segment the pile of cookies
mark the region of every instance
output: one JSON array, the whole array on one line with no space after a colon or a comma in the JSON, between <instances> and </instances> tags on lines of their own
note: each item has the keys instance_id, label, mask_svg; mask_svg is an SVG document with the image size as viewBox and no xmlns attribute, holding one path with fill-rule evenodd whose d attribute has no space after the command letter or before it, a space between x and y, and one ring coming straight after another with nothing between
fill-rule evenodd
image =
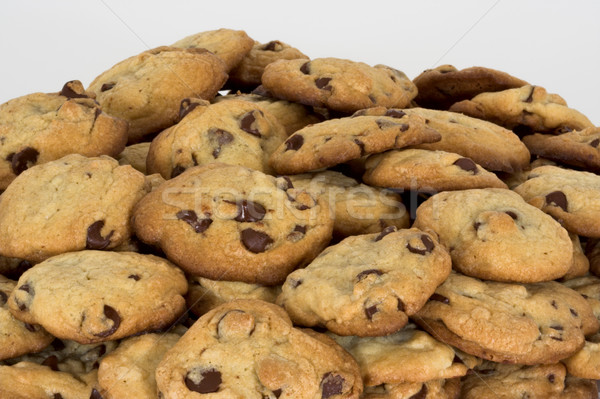
<instances>
[{"instance_id":1,"label":"pile of cookies","mask_svg":"<svg viewBox=\"0 0 600 399\"><path fill-rule=\"evenodd\" d=\"M600 129L556 94L493 68L440 66L411 79L392 67L332 58L313 59L281 41L258 43L242 31L222 29L202 32L128 58L100 74L86 89L77 79L66 83L59 92L29 94L0 105L0 358L0 397L15 399L227 398L416 399L501 398L597 398L600 358Z\"/></svg>"}]
</instances>

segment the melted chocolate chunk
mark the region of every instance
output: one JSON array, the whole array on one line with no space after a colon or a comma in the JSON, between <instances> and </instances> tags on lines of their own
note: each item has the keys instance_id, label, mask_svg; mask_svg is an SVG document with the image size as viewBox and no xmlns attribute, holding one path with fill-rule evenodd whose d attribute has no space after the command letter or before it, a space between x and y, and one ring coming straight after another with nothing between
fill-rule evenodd
<instances>
[{"instance_id":1,"label":"melted chocolate chunk","mask_svg":"<svg viewBox=\"0 0 600 399\"><path fill-rule=\"evenodd\" d=\"M532 85L531 90L528 96L524 101L526 103L531 103L533 100L533 96L535 88L535 86L533 86Z\"/></svg>"},{"instance_id":2,"label":"melted chocolate chunk","mask_svg":"<svg viewBox=\"0 0 600 399\"><path fill-rule=\"evenodd\" d=\"M176 165L172 170L171 174L171 178L174 178L178 176L183 173L186 169L186 168L180 165Z\"/></svg>"},{"instance_id":3,"label":"melted chocolate chunk","mask_svg":"<svg viewBox=\"0 0 600 399\"><path fill-rule=\"evenodd\" d=\"M304 142L304 138L302 135L294 134L285 141L286 149L286 151L291 150L297 150L303 146Z\"/></svg>"},{"instance_id":4,"label":"melted chocolate chunk","mask_svg":"<svg viewBox=\"0 0 600 399\"><path fill-rule=\"evenodd\" d=\"M39 152L35 149L31 147L27 147L17 153L12 153L7 156L7 160L11 163L11 168L14 174L18 176L23 172L36 163L39 155Z\"/></svg>"},{"instance_id":5,"label":"melted chocolate chunk","mask_svg":"<svg viewBox=\"0 0 600 399\"><path fill-rule=\"evenodd\" d=\"M380 233L375 239L374 241L376 242L381 240L382 239L387 235L396 231L397 231L397 228L394 226L389 226L385 228L380 232Z\"/></svg>"},{"instance_id":6,"label":"melted chocolate chunk","mask_svg":"<svg viewBox=\"0 0 600 399\"><path fill-rule=\"evenodd\" d=\"M316 78L315 84L319 89L331 91L332 90L332 86L330 85L329 84L332 79L330 78L318 78L317 80Z\"/></svg>"},{"instance_id":7,"label":"melted chocolate chunk","mask_svg":"<svg viewBox=\"0 0 600 399\"><path fill-rule=\"evenodd\" d=\"M94 388L93 388L91 392L91 394L89 399L103 399L103 398L99 392Z\"/></svg>"},{"instance_id":8,"label":"melted chocolate chunk","mask_svg":"<svg viewBox=\"0 0 600 399\"><path fill-rule=\"evenodd\" d=\"M22 285L17 289L27 292L28 294L32 294L32 290L28 283Z\"/></svg>"},{"instance_id":9,"label":"melted chocolate chunk","mask_svg":"<svg viewBox=\"0 0 600 399\"><path fill-rule=\"evenodd\" d=\"M216 146L212 153L213 157L217 159L221 151L222 146L231 142L234 140L234 136L231 133L221 129L213 129L208 132L209 140L216 142Z\"/></svg>"},{"instance_id":10,"label":"melted chocolate chunk","mask_svg":"<svg viewBox=\"0 0 600 399\"><path fill-rule=\"evenodd\" d=\"M442 295L435 293L428 299L430 300L437 301L441 302L445 304L449 304L450 300L446 297Z\"/></svg>"},{"instance_id":11,"label":"melted chocolate chunk","mask_svg":"<svg viewBox=\"0 0 600 399\"><path fill-rule=\"evenodd\" d=\"M103 312L106 318L110 319L113 323L112 327L107 330L101 332L93 335L104 338L108 337L115 333L119 327L121 322L121 318L118 313L115 309L108 305L104 305Z\"/></svg>"},{"instance_id":12,"label":"melted chocolate chunk","mask_svg":"<svg viewBox=\"0 0 600 399\"><path fill-rule=\"evenodd\" d=\"M510 216L513 220L516 220L518 217L519 216L515 213L511 211L506 211L505 213Z\"/></svg>"},{"instance_id":13,"label":"melted chocolate chunk","mask_svg":"<svg viewBox=\"0 0 600 399\"><path fill-rule=\"evenodd\" d=\"M180 121L197 107L202 104L197 102L193 102L188 98L183 100L182 100L180 104L179 115L179 121Z\"/></svg>"},{"instance_id":14,"label":"melted chocolate chunk","mask_svg":"<svg viewBox=\"0 0 600 399\"><path fill-rule=\"evenodd\" d=\"M28 323L23 323L26 329L31 332L36 332L36 330L35 326ZM23 310L22 308L21 310Z\"/></svg>"},{"instance_id":15,"label":"melted chocolate chunk","mask_svg":"<svg viewBox=\"0 0 600 399\"><path fill-rule=\"evenodd\" d=\"M60 393L56 393L53 395L53 399L63 399L62 395Z\"/></svg>"},{"instance_id":16,"label":"melted chocolate chunk","mask_svg":"<svg viewBox=\"0 0 600 399\"><path fill-rule=\"evenodd\" d=\"M547 377L547 378L550 383L554 383L555 381L555 375L553 374L549 374Z\"/></svg>"},{"instance_id":17,"label":"melted chocolate chunk","mask_svg":"<svg viewBox=\"0 0 600 399\"><path fill-rule=\"evenodd\" d=\"M221 373L214 369L210 369L202 372L201 375L202 379L197 383L189 378L189 372L184 381L187 388L191 391L197 392L202 394L213 393L218 391L222 382Z\"/></svg>"},{"instance_id":18,"label":"melted chocolate chunk","mask_svg":"<svg viewBox=\"0 0 600 399\"><path fill-rule=\"evenodd\" d=\"M452 164L457 166L466 171L471 172L474 174L478 174L479 171L476 164L471 159L467 158L459 158Z\"/></svg>"},{"instance_id":19,"label":"melted chocolate chunk","mask_svg":"<svg viewBox=\"0 0 600 399\"><path fill-rule=\"evenodd\" d=\"M374 315L375 314L379 311L376 305L371 305L373 306L365 307L365 314L368 319L371 320Z\"/></svg>"},{"instance_id":20,"label":"melted chocolate chunk","mask_svg":"<svg viewBox=\"0 0 600 399\"><path fill-rule=\"evenodd\" d=\"M0 292L0 305L3 305L7 303L8 297L8 296L5 292L1 291Z\"/></svg>"},{"instance_id":21,"label":"melted chocolate chunk","mask_svg":"<svg viewBox=\"0 0 600 399\"><path fill-rule=\"evenodd\" d=\"M263 232L248 228L241 231L241 241L245 248L254 253L260 253L265 252L268 246L275 241L267 234Z\"/></svg>"},{"instance_id":22,"label":"melted chocolate chunk","mask_svg":"<svg viewBox=\"0 0 600 399\"><path fill-rule=\"evenodd\" d=\"M421 235L420 239L423 244L425 248L426 249L422 249L414 247L409 243L407 243L406 247L411 253L415 253L420 255L424 255L428 253L431 253L435 246L433 242L429 237L425 235Z\"/></svg>"},{"instance_id":23,"label":"melted chocolate chunk","mask_svg":"<svg viewBox=\"0 0 600 399\"><path fill-rule=\"evenodd\" d=\"M261 134L258 129L254 128L252 128L252 126L256 119L253 111L247 113L241 118L240 123L240 128L244 131L259 138L262 138Z\"/></svg>"},{"instance_id":24,"label":"melted chocolate chunk","mask_svg":"<svg viewBox=\"0 0 600 399\"><path fill-rule=\"evenodd\" d=\"M555 300L552 300L551 302L551 306L556 309L558 309L558 306Z\"/></svg>"},{"instance_id":25,"label":"melted chocolate chunk","mask_svg":"<svg viewBox=\"0 0 600 399\"><path fill-rule=\"evenodd\" d=\"M589 143L589 145L595 148L597 148L600 143L600 139L595 139Z\"/></svg>"},{"instance_id":26,"label":"melted chocolate chunk","mask_svg":"<svg viewBox=\"0 0 600 399\"><path fill-rule=\"evenodd\" d=\"M282 389L280 388L278 389L272 391L272 392L275 397L278 398L280 397L282 393Z\"/></svg>"},{"instance_id":27,"label":"melted chocolate chunk","mask_svg":"<svg viewBox=\"0 0 600 399\"><path fill-rule=\"evenodd\" d=\"M358 273L356 277L359 282L361 281L368 276L371 275L381 276L384 273L380 270L376 269L367 269Z\"/></svg>"},{"instance_id":28,"label":"melted chocolate chunk","mask_svg":"<svg viewBox=\"0 0 600 399\"><path fill-rule=\"evenodd\" d=\"M345 380L342 376L331 373L333 372L328 372L323 375L320 385L322 392L321 399L326 399L332 396L337 395L343 393L343 384Z\"/></svg>"},{"instance_id":29,"label":"melted chocolate chunk","mask_svg":"<svg viewBox=\"0 0 600 399\"><path fill-rule=\"evenodd\" d=\"M255 222L259 221L263 219L266 213L266 209L260 204L252 201L243 200L237 203L238 213L234 220L241 222Z\"/></svg>"},{"instance_id":30,"label":"melted chocolate chunk","mask_svg":"<svg viewBox=\"0 0 600 399\"><path fill-rule=\"evenodd\" d=\"M303 280L300 280L290 279L289 284L292 288L296 288L303 283Z\"/></svg>"},{"instance_id":31,"label":"melted chocolate chunk","mask_svg":"<svg viewBox=\"0 0 600 399\"><path fill-rule=\"evenodd\" d=\"M117 84L113 82L108 82L110 83L106 83L102 84L100 91L103 92L110 90Z\"/></svg>"},{"instance_id":32,"label":"melted chocolate chunk","mask_svg":"<svg viewBox=\"0 0 600 399\"><path fill-rule=\"evenodd\" d=\"M134 281L138 281L140 280L140 276L136 274L132 274L127 277L130 278L134 280Z\"/></svg>"},{"instance_id":33,"label":"melted chocolate chunk","mask_svg":"<svg viewBox=\"0 0 600 399\"><path fill-rule=\"evenodd\" d=\"M58 358L54 355L52 355L48 357L40 364L49 367L50 369L54 371L58 371Z\"/></svg>"},{"instance_id":34,"label":"melted chocolate chunk","mask_svg":"<svg viewBox=\"0 0 600 399\"><path fill-rule=\"evenodd\" d=\"M399 298L397 298L397 310L403 312L405 311L406 307L403 301Z\"/></svg>"},{"instance_id":35,"label":"melted chocolate chunk","mask_svg":"<svg viewBox=\"0 0 600 399\"><path fill-rule=\"evenodd\" d=\"M361 141L358 139L354 139L354 143L357 144L360 149L360 155L363 156L366 154L365 148L365 144Z\"/></svg>"},{"instance_id":36,"label":"melted chocolate chunk","mask_svg":"<svg viewBox=\"0 0 600 399\"><path fill-rule=\"evenodd\" d=\"M104 249L110 245L110 239L115 231L113 229L106 237L102 237L101 231L105 223L102 219L93 223L88 227L87 232L86 245L86 249L100 250Z\"/></svg>"},{"instance_id":37,"label":"melted chocolate chunk","mask_svg":"<svg viewBox=\"0 0 600 399\"><path fill-rule=\"evenodd\" d=\"M546 195L546 203L549 205L554 205L560 207L563 211L567 212L568 204L568 202L565 194L561 191L555 191Z\"/></svg>"},{"instance_id":38,"label":"melted chocolate chunk","mask_svg":"<svg viewBox=\"0 0 600 399\"><path fill-rule=\"evenodd\" d=\"M65 84L62 89L59 93L59 95L67 97L68 99L77 98L88 98L88 96L84 94L80 94L74 91L72 88L74 81L70 81L66 83Z\"/></svg>"},{"instance_id":39,"label":"melted chocolate chunk","mask_svg":"<svg viewBox=\"0 0 600 399\"><path fill-rule=\"evenodd\" d=\"M400 110L394 109L390 109L385 112L384 116L387 116L395 118L401 118L407 115L406 114L406 113Z\"/></svg>"},{"instance_id":40,"label":"melted chocolate chunk","mask_svg":"<svg viewBox=\"0 0 600 399\"><path fill-rule=\"evenodd\" d=\"M304 74L310 74L310 62L306 62L300 67L300 71Z\"/></svg>"},{"instance_id":41,"label":"melted chocolate chunk","mask_svg":"<svg viewBox=\"0 0 600 399\"><path fill-rule=\"evenodd\" d=\"M278 41L270 41L270 42L264 45L262 49L265 51L276 51L276 46L280 44L280 42Z\"/></svg>"},{"instance_id":42,"label":"melted chocolate chunk","mask_svg":"<svg viewBox=\"0 0 600 399\"><path fill-rule=\"evenodd\" d=\"M421 389L418 393L417 393L409 398L410 399L424 399L426 398L428 393L428 389L424 382Z\"/></svg>"},{"instance_id":43,"label":"melted chocolate chunk","mask_svg":"<svg viewBox=\"0 0 600 399\"><path fill-rule=\"evenodd\" d=\"M578 313L573 309L571 308L569 309L571 314L575 317L578 317Z\"/></svg>"},{"instance_id":44,"label":"melted chocolate chunk","mask_svg":"<svg viewBox=\"0 0 600 399\"><path fill-rule=\"evenodd\" d=\"M281 177L286 183L285 187L282 185L283 186L278 188L285 190L286 191L290 189L294 188L294 186L291 180L288 176L281 176Z\"/></svg>"},{"instance_id":45,"label":"melted chocolate chunk","mask_svg":"<svg viewBox=\"0 0 600 399\"><path fill-rule=\"evenodd\" d=\"M196 233L202 233L207 230L212 223L212 219L208 218L204 219L199 219L195 211L191 210L181 210L176 215L177 219L184 221L192 227Z\"/></svg>"}]
</instances>

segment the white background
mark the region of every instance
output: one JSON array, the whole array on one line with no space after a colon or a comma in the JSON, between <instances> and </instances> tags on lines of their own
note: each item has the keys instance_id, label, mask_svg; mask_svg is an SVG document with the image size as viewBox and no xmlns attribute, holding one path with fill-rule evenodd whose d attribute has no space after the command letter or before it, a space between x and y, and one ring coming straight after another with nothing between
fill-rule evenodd
<instances>
[{"instance_id":1,"label":"white background","mask_svg":"<svg viewBox=\"0 0 600 399\"><path fill-rule=\"evenodd\" d=\"M520 0L442 1L320 1L304 0L296 2L274 1L170 1L60 0L56 1L4 1L0 9L0 51L1 57L0 104L14 97L38 91L49 92L58 91L67 80L80 79L86 87L94 77L121 60L150 48L171 43L189 34L223 27L245 30L253 39L263 42L278 39L296 47L312 58L329 56L365 62L372 65L380 63L400 69L412 79L425 69L448 63L460 68L477 65L500 69L562 96L570 106L584 113L595 125L600 125L600 22L600 1L534 1Z\"/></svg>"}]
</instances>

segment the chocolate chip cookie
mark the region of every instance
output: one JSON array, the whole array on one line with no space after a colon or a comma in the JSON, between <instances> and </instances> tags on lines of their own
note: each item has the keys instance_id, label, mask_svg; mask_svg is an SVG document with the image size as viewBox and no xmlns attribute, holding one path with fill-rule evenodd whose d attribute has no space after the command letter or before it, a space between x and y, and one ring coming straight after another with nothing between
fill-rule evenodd
<instances>
[{"instance_id":1,"label":"chocolate chip cookie","mask_svg":"<svg viewBox=\"0 0 600 399\"><path fill-rule=\"evenodd\" d=\"M458 399L461 392L461 384L460 377L446 380L433 380L422 383L419 382L411 383L385 384L372 387L366 386L363 394L362 399Z\"/></svg>"},{"instance_id":2,"label":"chocolate chip cookie","mask_svg":"<svg viewBox=\"0 0 600 399\"><path fill-rule=\"evenodd\" d=\"M139 171L144 174L147 174L147 170L146 165L147 157L151 142L144 142L127 146L122 152L115 157L119 162L120 165L131 165L135 169Z\"/></svg>"}]
</instances>

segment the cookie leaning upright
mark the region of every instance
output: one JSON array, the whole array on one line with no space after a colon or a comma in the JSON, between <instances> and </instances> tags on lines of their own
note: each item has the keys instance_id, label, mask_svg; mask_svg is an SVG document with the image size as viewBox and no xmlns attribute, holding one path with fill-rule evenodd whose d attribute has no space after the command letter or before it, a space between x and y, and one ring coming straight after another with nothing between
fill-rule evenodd
<instances>
[{"instance_id":1,"label":"cookie leaning upright","mask_svg":"<svg viewBox=\"0 0 600 399\"><path fill-rule=\"evenodd\" d=\"M323 107L340 112L351 113L361 109L378 106L402 108L408 106L410 102L417 94L416 86L409 80L403 72L383 65L370 66L364 63L344 59L332 58L321 58L308 61L304 59L288 60L279 60L266 66L262 76L262 86L275 97L316 107Z\"/></svg>"},{"instance_id":2,"label":"cookie leaning upright","mask_svg":"<svg viewBox=\"0 0 600 399\"><path fill-rule=\"evenodd\" d=\"M208 165L189 168L180 175L166 182L146 196L137 204L133 216L133 223L137 236L144 242L159 245L168 257L190 274L215 279L235 280L269 285L280 284L294 268L305 265L315 257L331 238L333 221L330 217L327 204L319 197L315 198L305 191L295 189L285 177L278 178L240 166L213 163Z\"/></svg>"},{"instance_id":3,"label":"cookie leaning upright","mask_svg":"<svg viewBox=\"0 0 600 399\"><path fill-rule=\"evenodd\" d=\"M38 262L57 254L85 249L111 249L128 240L132 232L130 219L133 206L150 189L143 174L128 166L120 166L117 161L107 156L91 158L73 154L57 160L30 168L17 177L5 191L0 201L0 254Z\"/></svg>"},{"instance_id":4,"label":"cookie leaning upright","mask_svg":"<svg viewBox=\"0 0 600 399\"><path fill-rule=\"evenodd\" d=\"M129 143L139 142L146 136L167 128L178 121L180 102L185 98L196 97L208 100L214 97L227 79L226 67L221 59L204 49L185 49L163 46L139 54L118 63L95 78L87 89L94 93L103 110L111 115L124 119L129 122Z\"/></svg>"}]
</instances>

